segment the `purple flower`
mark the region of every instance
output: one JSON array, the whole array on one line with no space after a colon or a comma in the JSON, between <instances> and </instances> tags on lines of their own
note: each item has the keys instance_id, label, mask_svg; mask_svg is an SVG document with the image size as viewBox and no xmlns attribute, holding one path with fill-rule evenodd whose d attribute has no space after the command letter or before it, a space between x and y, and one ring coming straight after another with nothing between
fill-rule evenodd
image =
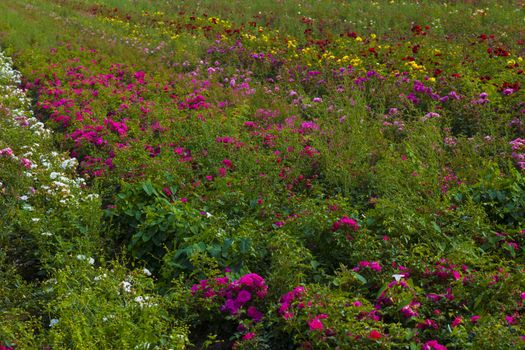
<instances>
[{"instance_id":1,"label":"purple flower","mask_svg":"<svg viewBox=\"0 0 525 350\"><path fill-rule=\"evenodd\" d=\"M280 227L284 226L285 223L282 221L278 221L273 224L276 228L280 228Z\"/></svg>"},{"instance_id":2,"label":"purple flower","mask_svg":"<svg viewBox=\"0 0 525 350\"><path fill-rule=\"evenodd\" d=\"M412 308L410 304L405 306L401 309L401 311L402 315L408 318L412 318L413 317L418 316L418 312L413 309Z\"/></svg>"},{"instance_id":3,"label":"purple flower","mask_svg":"<svg viewBox=\"0 0 525 350\"><path fill-rule=\"evenodd\" d=\"M303 132L307 130L319 130L319 127L315 122L311 121L306 121L301 123L301 128Z\"/></svg>"},{"instance_id":4,"label":"purple flower","mask_svg":"<svg viewBox=\"0 0 525 350\"><path fill-rule=\"evenodd\" d=\"M226 312L228 312L233 315L238 313L238 307L233 299L227 299L221 308L221 311Z\"/></svg>"},{"instance_id":5,"label":"purple flower","mask_svg":"<svg viewBox=\"0 0 525 350\"><path fill-rule=\"evenodd\" d=\"M242 305L250 300L251 300L251 293L245 290L241 290L238 295L236 301L238 303Z\"/></svg>"},{"instance_id":6,"label":"purple flower","mask_svg":"<svg viewBox=\"0 0 525 350\"><path fill-rule=\"evenodd\" d=\"M457 94L457 92L456 91L453 91L449 92L448 96L449 96L454 99L458 100L462 98Z\"/></svg>"},{"instance_id":7,"label":"purple flower","mask_svg":"<svg viewBox=\"0 0 525 350\"><path fill-rule=\"evenodd\" d=\"M247 310L247 316L254 320L255 322L259 322L263 317L263 314L259 311L253 306L250 306Z\"/></svg>"},{"instance_id":8,"label":"purple flower","mask_svg":"<svg viewBox=\"0 0 525 350\"><path fill-rule=\"evenodd\" d=\"M423 118L423 121L434 118L440 117L440 114L439 114L435 112L431 112L427 113Z\"/></svg>"}]
</instances>

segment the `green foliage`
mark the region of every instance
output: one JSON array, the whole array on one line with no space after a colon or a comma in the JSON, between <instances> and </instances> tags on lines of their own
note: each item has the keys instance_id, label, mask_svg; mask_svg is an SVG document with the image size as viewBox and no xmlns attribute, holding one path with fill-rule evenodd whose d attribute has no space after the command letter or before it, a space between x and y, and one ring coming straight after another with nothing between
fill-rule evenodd
<instances>
[{"instance_id":1,"label":"green foliage","mask_svg":"<svg viewBox=\"0 0 525 350\"><path fill-rule=\"evenodd\" d=\"M508 228L519 228L525 221L525 178L522 173L510 167L508 175L502 177L502 171L496 165L489 165L483 168L484 172L480 174L480 181L477 183L463 189L463 191L457 194L457 198L460 203L464 196L471 196L473 201L484 209L491 221L503 229Z\"/></svg>"},{"instance_id":2,"label":"green foliage","mask_svg":"<svg viewBox=\"0 0 525 350\"><path fill-rule=\"evenodd\" d=\"M121 225L121 231L128 233L118 239L126 243L131 254L137 258L143 258L155 266L158 266L158 262L168 250L177 248L186 237L198 234L204 227L206 218L188 204L177 201L170 201L168 197L154 187L151 181L133 185L126 185L118 195L114 210L110 210L108 214L116 223Z\"/></svg>"},{"instance_id":3,"label":"green foliage","mask_svg":"<svg viewBox=\"0 0 525 350\"><path fill-rule=\"evenodd\" d=\"M46 284L47 291L53 296L47 308L48 316L45 322L50 322L49 337L52 348L103 349L120 348L153 349L184 349L188 342L187 327L182 323L173 321L166 310L169 306L164 299L153 291L154 284L152 279L146 276L144 272L139 270L131 271L116 263L107 268L90 264L89 258L68 258L68 267L58 271Z\"/></svg>"},{"instance_id":4,"label":"green foliage","mask_svg":"<svg viewBox=\"0 0 525 350\"><path fill-rule=\"evenodd\" d=\"M0 349L372 349L438 349L437 342L449 349L522 349L525 290L525 180L521 160L525 154L523 108L523 7L507 1L278 1L256 0L246 3L204 0L195 2L96 0L0 0L0 43L10 57L0 56ZM264 281L264 293L254 294L252 274ZM253 293L239 297L241 288Z\"/></svg>"}]
</instances>

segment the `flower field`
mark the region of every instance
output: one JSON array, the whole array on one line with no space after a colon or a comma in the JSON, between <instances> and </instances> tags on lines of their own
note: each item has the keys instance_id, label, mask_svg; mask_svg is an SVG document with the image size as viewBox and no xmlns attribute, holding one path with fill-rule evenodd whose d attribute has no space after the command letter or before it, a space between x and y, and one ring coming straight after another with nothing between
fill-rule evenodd
<instances>
[{"instance_id":1,"label":"flower field","mask_svg":"<svg viewBox=\"0 0 525 350\"><path fill-rule=\"evenodd\" d=\"M288 0L278 1L10 0L0 2L0 350L45 349L398 349L417 350L525 348L525 5L524 1L308 1Z\"/></svg>"}]
</instances>

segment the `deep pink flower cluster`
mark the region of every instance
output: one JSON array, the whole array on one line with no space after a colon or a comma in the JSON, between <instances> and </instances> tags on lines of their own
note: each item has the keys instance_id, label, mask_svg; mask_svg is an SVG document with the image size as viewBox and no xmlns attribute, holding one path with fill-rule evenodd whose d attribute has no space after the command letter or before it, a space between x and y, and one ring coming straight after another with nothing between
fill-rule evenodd
<instances>
[{"instance_id":1,"label":"deep pink flower cluster","mask_svg":"<svg viewBox=\"0 0 525 350\"><path fill-rule=\"evenodd\" d=\"M407 305L401 308L401 313L404 317L408 318L417 317L419 314L418 310L421 305L421 303L414 299Z\"/></svg>"},{"instance_id":2,"label":"deep pink flower cluster","mask_svg":"<svg viewBox=\"0 0 525 350\"><path fill-rule=\"evenodd\" d=\"M294 314L290 310L291 305L295 301L302 301L303 296L304 296L306 291L304 287L298 285L294 290L287 293L282 296L280 302L279 314L285 319L290 319L294 317ZM300 308L304 307L304 304L301 303L297 306Z\"/></svg>"},{"instance_id":3,"label":"deep pink flower cluster","mask_svg":"<svg viewBox=\"0 0 525 350\"><path fill-rule=\"evenodd\" d=\"M343 217L336 221L332 226L332 231L335 232L341 230L348 235L345 236L349 240L353 238L350 235L351 232L357 232L359 228L357 221L346 216L343 216Z\"/></svg>"},{"instance_id":4,"label":"deep pink flower cluster","mask_svg":"<svg viewBox=\"0 0 525 350\"><path fill-rule=\"evenodd\" d=\"M251 273L243 276L237 280L230 281L228 277L215 278L214 280L201 280L200 283L192 286L191 291L194 296L198 295L207 298L216 298L222 302L220 310L233 316L240 316L242 310L245 312L246 316L255 322L259 322L263 318L263 314L258 310L254 304L263 300L267 293L268 288L263 278L257 274Z\"/></svg>"},{"instance_id":5,"label":"deep pink flower cluster","mask_svg":"<svg viewBox=\"0 0 525 350\"><path fill-rule=\"evenodd\" d=\"M348 216L344 216L341 218L333 224L332 229L334 232L340 229L345 227L350 229L355 232L359 229L359 226L357 222L353 219L346 217Z\"/></svg>"},{"instance_id":6,"label":"deep pink flower cluster","mask_svg":"<svg viewBox=\"0 0 525 350\"><path fill-rule=\"evenodd\" d=\"M459 186L463 183L462 182L452 170L447 168L446 173L441 180L441 192L444 193L448 192L450 188Z\"/></svg>"},{"instance_id":7,"label":"deep pink flower cluster","mask_svg":"<svg viewBox=\"0 0 525 350\"><path fill-rule=\"evenodd\" d=\"M447 350L447 348L443 345L439 344L438 341L434 340L430 340L430 341L425 342L422 347L422 350Z\"/></svg>"},{"instance_id":8,"label":"deep pink flower cluster","mask_svg":"<svg viewBox=\"0 0 525 350\"><path fill-rule=\"evenodd\" d=\"M313 306L313 301L304 301L303 299L306 293L306 289L302 286L298 286L291 291L283 295L280 300L280 304L279 313L284 320L289 320L295 317L292 309L295 308L297 311L302 309L309 308ZM326 319L330 316L324 313L321 313L314 316L310 315L306 323L308 326L310 331L321 331L325 329L325 325L324 325L322 320Z\"/></svg>"},{"instance_id":9,"label":"deep pink flower cluster","mask_svg":"<svg viewBox=\"0 0 525 350\"><path fill-rule=\"evenodd\" d=\"M308 325L310 330L312 331L319 330L323 330L324 328L324 326L321 320L324 319L328 318L328 315L326 314L320 314L316 316L308 321Z\"/></svg>"},{"instance_id":10,"label":"deep pink flower cluster","mask_svg":"<svg viewBox=\"0 0 525 350\"><path fill-rule=\"evenodd\" d=\"M432 275L443 281L450 279L455 281L462 280L465 284L469 279L469 269L465 264L460 267L450 263L446 259L441 259L436 265L434 270L432 271L428 269L425 271L425 275L429 276Z\"/></svg>"},{"instance_id":11,"label":"deep pink flower cluster","mask_svg":"<svg viewBox=\"0 0 525 350\"><path fill-rule=\"evenodd\" d=\"M357 267L353 268L353 271L358 272L365 268L368 268L376 272L380 272L382 271L382 267L379 262L375 261L370 262L368 261L360 261Z\"/></svg>"}]
</instances>

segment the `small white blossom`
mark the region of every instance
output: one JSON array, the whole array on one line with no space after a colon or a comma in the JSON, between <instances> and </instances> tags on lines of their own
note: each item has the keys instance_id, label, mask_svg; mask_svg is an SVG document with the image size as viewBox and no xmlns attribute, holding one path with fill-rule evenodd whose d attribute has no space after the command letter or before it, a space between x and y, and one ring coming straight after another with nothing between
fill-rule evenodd
<instances>
[{"instance_id":1,"label":"small white blossom","mask_svg":"<svg viewBox=\"0 0 525 350\"><path fill-rule=\"evenodd\" d=\"M101 275L94 277L94 281L98 281L102 279L103 278L107 277L107 274L105 273L102 275Z\"/></svg>"},{"instance_id":2,"label":"small white blossom","mask_svg":"<svg viewBox=\"0 0 525 350\"><path fill-rule=\"evenodd\" d=\"M398 283L403 277L404 279L404 275L402 274L393 274L392 276Z\"/></svg>"},{"instance_id":3,"label":"small white blossom","mask_svg":"<svg viewBox=\"0 0 525 350\"><path fill-rule=\"evenodd\" d=\"M120 283L121 288L125 291L129 293L131 292L132 284L130 282L124 281Z\"/></svg>"}]
</instances>

